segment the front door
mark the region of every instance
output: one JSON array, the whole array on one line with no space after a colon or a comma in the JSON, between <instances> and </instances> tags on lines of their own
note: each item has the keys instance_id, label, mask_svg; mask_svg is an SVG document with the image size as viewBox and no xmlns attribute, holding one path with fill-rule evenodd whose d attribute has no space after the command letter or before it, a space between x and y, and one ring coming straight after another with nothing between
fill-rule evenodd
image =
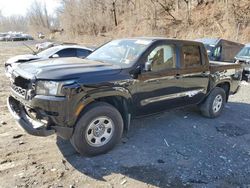
<instances>
[{"instance_id":1,"label":"front door","mask_svg":"<svg viewBox=\"0 0 250 188\"><path fill-rule=\"evenodd\" d=\"M178 93L181 93L182 88L178 74L178 67L176 51L177 49L175 45L169 44L159 44L154 47L146 56L147 70L143 71L138 77L136 87L136 93L133 98L135 99L134 104L136 104L136 111L138 116L155 113L161 111L171 108L177 107L182 105L182 97L178 97Z\"/></svg>"}]
</instances>

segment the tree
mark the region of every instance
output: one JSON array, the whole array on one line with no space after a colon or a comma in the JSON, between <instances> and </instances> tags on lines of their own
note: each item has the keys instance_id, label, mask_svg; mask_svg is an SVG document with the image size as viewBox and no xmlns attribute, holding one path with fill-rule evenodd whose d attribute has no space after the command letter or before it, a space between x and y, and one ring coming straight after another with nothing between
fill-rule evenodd
<instances>
[{"instance_id":1,"label":"tree","mask_svg":"<svg viewBox=\"0 0 250 188\"><path fill-rule=\"evenodd\" d=\"M49 16L46 5L47 4L39 2L35 0L32 4L32 5L28 11L27 17L29 21L30 26L34 29L36 30L43 31L48 31L51 29L52 25L52 18Z\"/></svg>"},{"instance_id":2,"label":"tree","mask_svg":"<svg viewBox=\"0 0 250 188\"><path fill-rule=\"evenodd\" d=\"M175 1L173 0L151 0L152 3L156 3L156 4L160 5L160 6L167 14L169 16L174 20L176 20L176 19L171 12L175 9L174 4L175 6Z\"/></svg>"}]
</instances>

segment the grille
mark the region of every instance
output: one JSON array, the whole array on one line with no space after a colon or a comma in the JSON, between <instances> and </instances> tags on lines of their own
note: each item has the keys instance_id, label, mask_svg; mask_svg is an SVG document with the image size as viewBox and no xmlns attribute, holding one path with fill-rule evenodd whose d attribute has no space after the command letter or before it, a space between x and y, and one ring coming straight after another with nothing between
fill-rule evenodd
<instances>
[{"instance_id":1,"label":"grille","mask_svg":"<svg viewBox=\"0 0 250 188\"><path fill-rule=\"evenodd\" d=\"M26 98L27 93L28 89L30 89L31 86L30 82L31 84L30 80L24 78L20 76L16 76L16 78L13 74L12 77L12 82L11 86L12 90L13 91L21 97Z\"/></svg>"},{"instance_id":2,"label":"grille","mask_svg":"<svg viewBox=\"0 0 250 188\"><path fill-rule=\"evenodd\" d=\"M23 89L28 89L30 84L30 80L28 80L20 76L18 76L14 78L14 85L15 85L22 88Z\"/></svg>"},{"instance_id":3,"label":"grille","mask_svg":"<svg viewBox=\"0 0 250 188\"><path fill-rule=\"evenodd\" d=\"M27 90L13 84L12 83L11 87L14 92L18 94L22 97L25 98Z\"/></svg>"}]
</instances>

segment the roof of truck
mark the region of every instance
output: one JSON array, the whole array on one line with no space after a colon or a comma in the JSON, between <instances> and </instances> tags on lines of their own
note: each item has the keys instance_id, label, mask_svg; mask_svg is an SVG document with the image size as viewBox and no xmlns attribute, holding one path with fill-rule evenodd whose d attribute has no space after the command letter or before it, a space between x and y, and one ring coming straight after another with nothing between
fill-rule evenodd
<instances>
[{"instance_id":1,"label":"roof of truck","mask_svg":"<svg viewBox=\"0 0 250 188\"><path fill-rule=\"evenodd\" d=\"M164 40L176 42L188 42L195 43L199 44L197 43L201 44L203 42L192 40L186 40L173 38L159 37L133 37L129 38L121 38L120 40L124 39L124 40L128 39L129 41L129 39L136 40L151 40L152 42L155 41ZM117 40L119 40L118 38Z\"/></svg>"}]
</instances>

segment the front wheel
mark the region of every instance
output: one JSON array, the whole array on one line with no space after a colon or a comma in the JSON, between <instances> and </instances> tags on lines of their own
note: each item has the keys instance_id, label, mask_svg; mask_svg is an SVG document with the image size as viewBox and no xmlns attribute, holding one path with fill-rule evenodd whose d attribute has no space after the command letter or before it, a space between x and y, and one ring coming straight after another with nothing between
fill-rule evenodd
<instances>
[{"instance_id":1,"label":"front wheel","mask_svg":"<svg viewBox=\"0 0 250 188\"><path fill-rule=\"evenodd\" d=\"M111 105L107 103L101 102L91 104L85 112L80 118L77 123L71 141L72 144L75 148L81 155L85 155L92 156L102 154L107 152L113 148L120 140L122 135L123 129L123 120L121 115L118 110Z\"/></svg>"},{"instance_id":2,"label":"front wheel","mask_svg":"<svg viewBox=\"0 0 250 188\"><path fill-rule=\"evenodd\" d=\"M202 104L199 105L202 115L204 115L206 117L213 118L218 117L221 113L224 107L226 100L226 94L224 89L219 87L215 87L210 93L209 95Z\"/></svg>"}]
</instances>

